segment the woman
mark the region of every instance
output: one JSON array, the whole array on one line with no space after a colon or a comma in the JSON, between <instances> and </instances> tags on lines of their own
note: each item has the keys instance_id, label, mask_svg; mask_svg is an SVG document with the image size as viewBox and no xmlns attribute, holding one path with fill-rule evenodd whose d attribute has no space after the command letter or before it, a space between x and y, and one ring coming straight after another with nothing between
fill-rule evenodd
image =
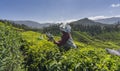
<instances>
[{"instance_id":1,"label":"woman","mask_svg":"<svg viewBox=\"0 0 120 71\"><path fill-rule=\"evenodd\" d=\"M74 43L70 33L71 32L71 28L70 25L66 24L62 24L61 26L60 24L60 30L62 33L61 40L57 41L54 40L54 44L57 44L57 46L62 47L64 47L65 50L69 50L71 48L76 48L76 45Z\"/></svg>"}]
</instances>

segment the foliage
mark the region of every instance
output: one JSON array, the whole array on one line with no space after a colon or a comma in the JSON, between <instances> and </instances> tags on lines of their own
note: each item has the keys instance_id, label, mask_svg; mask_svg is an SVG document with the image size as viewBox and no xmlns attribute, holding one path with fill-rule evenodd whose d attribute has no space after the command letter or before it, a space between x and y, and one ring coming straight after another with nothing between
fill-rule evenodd
<instances>
[{"instance_id":1,"label":"foliage","mask_svg":"<svg viewBox=\"0 0 120 71\"><path fill-rule=\"evenodd\" d=\"M28 45L25 46L25 49L27 50L23 50L27 53L25 53L26 55L25 62L24 63L26 68L28 68L28 71L39 71L40 70L45 71L46 69L46 63L50 62L50 61L54 60L54 57L58 54L56 53L60 53L59 52L57 48L57 46L52 43L47 41L48 40L45 40L46 37L45 36L38 33L37 33L30 31L28 32L26 32L22 34L23 36L23 37L28 44Z\"/></svg>"},{"instance_id":2,"label":"foliage","mask_svg":"<svg viewBox=\"0 0 120 71\"><path fill-rule=\"evenodd\" d=\"M31 71L118 71L120 70L119 66L120 66L119 60L120 62L120 57L107 54L107 53L104 48L97 47L93 45L92 46L88 44L84 43L82 43L75 41L78 47L77 49L71 49L67 51L64 51L60 52L57 46L50 42L48 42L45 36L46 35L44 35L30 31L31 32L25 32L23 33L23 37L26 41L29 44L24 47L27 49L23 50L26 52L26 57L24 61L25 66L26 70ZM107 43L107 42L103 45L109 46L108 44L112 45L112 47L114 43ZM39 39L37 38L41 36L43 36L43 39ZM95 44L102 43L100 42L96 42ZM88 40L90 38L89 36ZM93 43L92 41L91 45Z\"/></svg>"},{"instance_id":3,"label":"foliage","mask_svg":"<svg viewBox=\"0 0 120 71\"><path fill-rule=\"evenodd\" d=\"M76 45L77 45L78 48L76 49L71 49L67 51L66 51L61 47L56 46L56 45L49 41L47 41L47 39L45 35L44 34L31 31L25 31L21 29L16 28L10 25L9 22L2 21L4 23L0 22L0 71L25 71L23 70L30 71L120 71L120 57L108 54L105 50L105 48L118 49L119 49L120 44L119 37L120 35L119 30L119 26L117 29L113 29L114 27L107 26L107 28L104 28L104 29L97 25L85 27L84 28L79 26L78 26L72 30L72 35ZM55 26L51 26L48 28L43 29L42 31L46 32L50 31L53 34L57 34L57 36L55 36L55 39L58 40L60 35L59 30L57 24L55 28ZM21 65L24 65L24 69L20 68L23 66ZM24 57L24 62L23 60ZM75 30L76 28L76 32ZM22 55L21 53L22 51Z\"/></svg>"},{"instance_id":4,"label":"foliage","mask_svg":"<svg viewBox=\"0 0 120 71\"><path fill-rule=\"evenodd\" d=\"M21 67L22 59L21 54L19 50L20 46L22 45L21 40L21 38L18 32L14 30L15 28L10 27L12 26L8 26L8 24L4 24L0 22L0 71L22 71Z\"/></svg>"}]
</instances>

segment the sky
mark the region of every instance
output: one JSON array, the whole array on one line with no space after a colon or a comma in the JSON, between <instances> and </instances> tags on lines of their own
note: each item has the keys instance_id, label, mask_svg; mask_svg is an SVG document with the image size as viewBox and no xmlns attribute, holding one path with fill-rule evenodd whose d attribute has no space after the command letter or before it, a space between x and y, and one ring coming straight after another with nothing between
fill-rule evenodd
<instances>
[{"instance_id":1,"label":"sky","mask_svg":"<svg viewBox=\"0 0 120 71\"><path fill-rule=\"evenodd\" d=\"M88 18L92 19L96 19L103 18L112 17L114 16L119 17L120 15L120 0L0 0L0 19L15 20L30 20L35 21L40 23L49 22L68 22L72 21L77 20L88 17Z\"/></svg>"}]
</instances>

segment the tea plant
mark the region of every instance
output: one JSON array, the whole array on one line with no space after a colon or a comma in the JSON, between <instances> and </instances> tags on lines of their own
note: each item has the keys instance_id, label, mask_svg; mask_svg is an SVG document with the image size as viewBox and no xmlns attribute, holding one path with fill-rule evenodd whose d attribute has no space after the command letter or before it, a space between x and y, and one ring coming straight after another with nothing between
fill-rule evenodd
<instances>
[{"instance_id":1,"label":"tea plant","mask_svg":"<svg viewBox=\"0 0 120 71\"><path fill-rule=\"evenodd\" d=\"M22 45L21 42L21 37L17 31L13 30L14 28L5 24L0 22L0 71L21 71L22 70L21 67L22 59L21 54L19 50L20 46Z\"/></svg>"}]
</instances>

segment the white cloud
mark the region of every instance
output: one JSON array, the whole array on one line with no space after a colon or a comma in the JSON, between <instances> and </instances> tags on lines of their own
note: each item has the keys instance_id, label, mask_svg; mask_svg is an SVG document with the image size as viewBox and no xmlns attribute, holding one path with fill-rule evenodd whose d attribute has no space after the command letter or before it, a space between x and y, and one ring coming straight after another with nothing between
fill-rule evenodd
<instances>
[{"instance_id":1,"label":"white cloud","mask_svg":"<svg viewBox=\"0 0 120 71\"><path fill-rule=\"evenodd\" d=\"M95 16L91 17L88 17L89 19L94 20L101 19L108 18L110 17L104 16Z\"/></svg>"},{"instance_id":2,"label":"white cloud","mask_svg":"<svg viewBox=\"0 0 120 71\"><path fill-rule=\"evenodd\" d=\"M80 19L67 19L69 20L65 20L53 21L39 21L39 23L68 23L79 20Z\"/></svg>"},{"instance_id":3,"label":"white cloud","mask_svg":"<svg viewBox=\"0 0 120 71\"><path fill-rule=\"evenodd\" d=\"M77 19L69 19L71 20L66 20L62 22L64 23L68 23L79 20Z\"/></svg>"},{"instance_id":4,"label":"white cloud","mask_svg":"<svg viewBox=\"0 0 120 71\"><path fill-rule=\"evenodd\" d=\"M80 18L78 19L71 19L65 20L53 21L39 21L39 23L68 23L82 19ZM120 15L115 15L117 16L94 16L88 17L88 19L95 20L108 18L115 17L120 17Z\"/></svg>"},{"instance_id":5,"label":"white cloud","mask_svg":"<svg viewBox=\"0 0 120 71\"><path fill-rule=\"evenodd\" d=\"M120 4L112 4L111 7L115 8L116 7L120 7Z\"/></svg>"},{"instance_id":6,"label":"white cloud","mask_svg":"<svg viewBox=\"0 0 120 71\"><path fill-rule=\"evenodd\" d=\"M115 15L117 16L96 16L88 17L89 19L94 20L102 19L114 17L120 17L120 15Z\"/></svg>"}]
</instances>

